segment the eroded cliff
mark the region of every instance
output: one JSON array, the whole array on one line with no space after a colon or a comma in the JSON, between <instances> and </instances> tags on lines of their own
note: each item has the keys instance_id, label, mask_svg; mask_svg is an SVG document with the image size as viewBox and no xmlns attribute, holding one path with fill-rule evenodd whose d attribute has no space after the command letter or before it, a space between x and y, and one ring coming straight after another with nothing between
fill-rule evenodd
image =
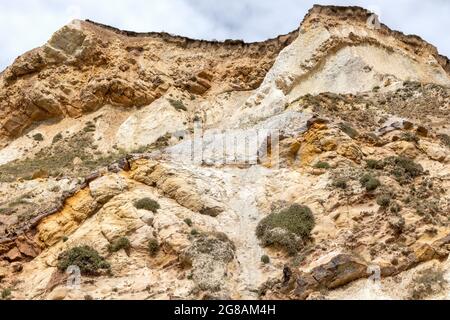
<instances>
[{"instance_id":1,"label":"eroded cliff","mask_svg":"<svg viewBox=\"0 0 450 320\"><path fill-rule=\"evenodd\" d=\"M41 299L200 299L221 298L244 299L319 299L388 298L403 299L448 298L448 257L450 250L450 152L450 84L449 61L424 40L369 23L373 17L367 10L356 7L314 6L296 32L260 43L198 41L160 33L137 34L88 21L76 21L56 32L46 45L20 56L0 77L0 288L12 289L10 298ZM78 264L77 256L89 257L89 266L83 265L80 287L68 284L67 264Z\"/></svg>"}]
</instances>

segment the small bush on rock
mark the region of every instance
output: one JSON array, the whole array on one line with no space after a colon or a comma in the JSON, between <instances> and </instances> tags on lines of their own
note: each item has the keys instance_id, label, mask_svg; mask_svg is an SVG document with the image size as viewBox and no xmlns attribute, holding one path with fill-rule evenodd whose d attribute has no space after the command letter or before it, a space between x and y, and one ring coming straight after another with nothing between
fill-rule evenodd
<instances>
[{"instance_id":1,"label":"small bush on rock","mask_svg":"<svg viewBox=\"0 0 450 320\"><path fill-rule=\"evenodd\" d=\"M368 192L376 190L381 184L380 181L371 175L369 174L365 174L360 180L361 185L365 188Z\"/></svg>"},{"instance_id":2,"label":"small bush on rock","mask_svg":"<svg viewBox=\"0 0 450 320\"><path fill-rule=\"evenodd\" d=\"M82 274L85 275L98 275L100 269L110 269L109 263L102 257L99 254L96 250L88 246L79 246L68 250L59 255L58 260L57 266L60 271L64 272L71 266L75 266L79 267Z\"/></svg>"},{"instance_id":3,"label":"small bush on rock","mask_svg":"<svg viewBox=\"0 0 450 320\"><path fill-rule=\"evenodd\" d=\"M176 110L181 111L187 111L187 109L184 104L181 100L168 99L169 102Z\"/></svg>"},{"instance_id":4,"label":"small bush on rock","mask_svg":"<svg viewBox=\"0 0 450 320\"><path fill-rule=\"evenodd\" d=\"M412 133L408 132L406 132L402 134L400 138L401 140L409 142L418 143L420 140L420 138L416 135Z\"/></svg>"},{"instance_id":5,"label":"small bush on rock","mask_svg":"<svg viewBox=\"0 0 450 320\"><path fill-rule=\"evenodd\" d=\"M128 238L124 237L123 237L114 241L110 244L108 246L108 251L112 253L113 253L117 252L121 250L129 251L131 247L131 244Z\"/></svg>"},{"instance_id":6,"label":"small bush on rock","mask_svg":"<svg viewBox=\"0 0 450 320\"><path fill-rule=\"evenodd\" d=\"M9 299L12 293L11 289L7 288L1 291L1 296L2 300L6 300Z\"/></svg>"},{"instance_id":7,"label":"small bush on rock","mask_svg":"<svg viewBox=\"0 0 450 320\"><path fill-rule=\"evenodd\" d=\"M261 258L261 262L265 264L269 264L270 262L270 257L266 255L263 255Z\"/></svg>"},{"instance_id":8,"label":"small bush on rock","mask_svg":"<svg viewBox=\"0 0 450 320\"><path fill-rule=\"evenodd\" d=\"M405 183L419 176L423 175L424 171L423 167L419 164L416 163L411 159L405 157L401 157L393 156L395 157L390 157L385 160L385 166L391 167L391 174L393 174L397 180L397 181L401 183Z\"/></svg>"},{"instance_id":9,"label":"small bush on rock","mask_svg":"<svg viewBox=\"0 0 450 320\"><path fill-rule=\"evenodd\" d=\"M437 137L439 137L441 141L446 147L450 148L450 136L446 134L441 134Z\"/></svg>"},{"instance_id":10,"label":"small bush on rock","mask_svg":"<svg viewBox=\"0 0 450 320\"><path fill-rule=\"evenodd\" d=\"M357 138L359 135L358 131L353 128L350 124L345 123L341 123L339 126L340 129L346 134L353 139Z\"/></svg>"},{"instance_id":11,"label":"small bush on rock","mask_svg":"<svg viewBox=\"0 0 450 320\"><path fill-rule=\"evenodd\" d=\"M134 205L136 209L141 209L149 211L151 211L154 213L156 213L160 208L160 207L159 203L154 200L150 198L144 198L135 202Z\"/></svg>"},{"instance_id":12,"label":"small bush on rock","mask_svg":"<svg viewBox=\"0 0 450 320\"><path fill-rule=\"evenodd\" d=\"M315 219L313 213L308 207L295 204L290 207L277 213L273 213L261 220L257 227L256 234L264 246L277 245L285 249L290 254L295 254L298 250L304 240L308 238L315 225Z\"/></svg>"},{"instance_id":13,"label":"small bush on rock","mask_svg":"<svg viewBox=\"0 0 450 320\"><path fill-rule=\"evenodd\" d=\"M52 141L53 145L54 144L63 139L63 135L61 133L57 133L59 134L55 135Z\"/></svg>"},{"instance_id":14,"label":"small bush on rock","mask_svg":"<svg viewBox=\"0 0 450 320\"><path fill-rule=\"evenodd\" d=\"M160 246L158 240L154 238L153 238L149 240L148 245L148 249L151 256L156 256L160 249Z\"/></svg>"},{"instance_id":15,"label":"small bush on rock","mask_svg":"<svg viewBox=\"0 0 450 320\"><path fill-rule=\"evenodd\" d=\"M44 136L40 133L36 133L38 134L33 135L33 139L36 141L40 142L44 141Z\"/></svg>"},{"instance_id":16,"label":"small bush on rock","mask_svg":"<svg viewBox=\"0 0 450 320\"><path fill-rule=\"evenodd\" d=\"M390 204L392 199L390 198L392 197L386 194L382 194L384 195L380 195L377 199L377 203L380 207L385 208L387 208Z\"/></svg>"},{"instance_id":17,"label":"small bush on rock","mask_svg":"<svg viewBox=\"0 0 450 320\"><path fill-rule=\"evenodd\" d=\"M348 185L347 183L347 179L343 178L338 178L333 181L333 186L340 189L347 189Z\"/></svg>"},{"instance_id":18,"label":"small bush on rock","mask_svg":"<svg viewBox=\"0 0 450 320\"><path fill-rule=\"evenodd\" d=\"M413 280L411 292L411 298L417 300L424 299L433 294L439 293L444 290L447 283L447 281L444 276L444 272L443 270L431 267L418 273L418 274Z\"/></svg>"},{"instance_id":19,"label":"small bush on rock","mask_svg":"<svg viewBox=\"0 0 450 320\"><path fill-rule=\"evenodd\" d=\"M329 163L320 161L321 162L316 163L314 166L314 168L319 169L330 169L331 167Z\"/></svg>"},{"instance_id":20,"label":"small bush on rock","mask_svg":"<svg viewBox=\"0 0 450 320\"><path fill-rule=\"evenodd\" d=\"M368 159L367 161L366 159L367 168L375 170L380 170L384 168L383 163L384 162L372 159Z\"/></svg>"}]
</instances>

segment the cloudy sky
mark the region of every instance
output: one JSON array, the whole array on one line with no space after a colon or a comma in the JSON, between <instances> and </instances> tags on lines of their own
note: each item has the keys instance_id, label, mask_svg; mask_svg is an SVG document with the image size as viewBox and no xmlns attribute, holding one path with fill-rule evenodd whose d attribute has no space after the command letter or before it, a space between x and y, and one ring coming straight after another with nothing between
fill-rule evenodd
<instances>
[{"instance_id":1,"label":"cloudy sky","mask_svg":"<svg viewBox=\"0 0 450 320\"><path fill-rule=\"evenodd\" d=\"M164 31L194 38L223 40L228 38L241 39L248 41L259 41L292 31L297 28L307 11L314 3L344 5L357 5L365 7L379 14L382 22L394 29L407 33L419 35L436 46L442 54L450 56L450 0L356 0L352 1L338 0L329 1L323 0L190 0L20 0L11 1L0 0L0 70L2 70L19 55L46 42L53 32L74 18L89 19L120 28L135 31Z\"/></svg>"}]
</instances>

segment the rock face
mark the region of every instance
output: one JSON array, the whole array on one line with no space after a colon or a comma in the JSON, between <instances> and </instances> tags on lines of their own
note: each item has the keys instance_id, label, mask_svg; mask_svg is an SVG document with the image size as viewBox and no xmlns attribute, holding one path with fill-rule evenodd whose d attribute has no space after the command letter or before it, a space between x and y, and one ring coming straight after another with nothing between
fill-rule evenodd
<instances>
[{"instance_id":1,"label":"rock face","mask_svg":"<svg viewBox=\"0 0 450 320\"><path fill-rule=\"evenodd\" d=\"M448 258L450 250L450 156L450 62L431 45L417 37L390 30L386 25L369 24L373 14L359 7L313 6L297 31L261 43L199 41L160 33L138 33L123 31L89 21L76 21L56 32L46 45L24 54L0 75L0 289L13 288L11 299L258 299L439 299L448 297ZM72 276L60 269L66 251L87 246L98 254L90 268L109 268L109 272L95 272L96 278L81 276L80 287L67 285ZM307 216L279 214L297 204L313 213ZM260 235L265 224L277 231Z\"/></svg>"},{"instance_id":2,"label":"rock face","mask_svg":"<svg viewBox=\"0 0 450 320\"><path fill-rule=\"evenodd\" d=\"M47 44L20 57L2 74L0 85L1 91L1 122L0 141L4 147L7 141L18 136L34 122L55 118L74 117L96 110L107 104L126 107L137 107L149 105L162 96L173 86L194 95L215 94L228 91L243 91L255 89L263 80L266 72L270 69L279 52L296 38L297 32L261 43L248 44L230 41L225 44L195 40L158 33L139 34L121 31L88 21L74 21L54 34Z\"/></svg>"}]
</instances>

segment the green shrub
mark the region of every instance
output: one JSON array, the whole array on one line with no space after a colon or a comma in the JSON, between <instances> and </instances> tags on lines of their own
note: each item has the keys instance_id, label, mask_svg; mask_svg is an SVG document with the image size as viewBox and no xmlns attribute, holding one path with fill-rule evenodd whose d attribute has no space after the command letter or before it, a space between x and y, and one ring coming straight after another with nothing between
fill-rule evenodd
<instances>
[{"instance_id":1,"label":"green shrub","mask_svg":"<svg viewBox=\"0 0 450 320\"><path fill-rule=\"evenodd\" d=\"M411 292L411 298L417 300L426 298L431 295L438 293L444 290L446 286L447 282L444 275L446 273L441 269L431 267L427 269L420 271L413 279L413 286Z\"/></svg>"},{"instance_id":2,"label":"green shrub","mask_svg":"<svg viewBox=\"0 0 450 320\"><path fill-rule=\"evenodd\" d=\"M156 256L160 249L160 246L158 240L154 238L153 238L149 240L148 245L148 249L151 256Z\"/></svg>"},{"instance_id":3,"label":"green shrub","mask_svg":"<svg viewBox=\"0 0 450 320\"><path fill-rule=\"evenodd\" d=\"M63 135L61 133L57 133L59 134L55 135L52 141L53 145L54 144L63 139Z\"/></svg>"},{"instance_id":4,"label":"green shrub","mask_svg":"<svg viewBox=\"0 0 450 320\"><path fill-rule=\"evenodd\" d=\"M393 202L392 204L391 202L390 211L395 214L396 214L400 212L402 208L401 208L400 204L396 203L398 202Z\"/></svg>"},{"instance_id":5,"label":"green shrub","mask_svg":"<svg viewBox=\"0 0 450 320\"><path fill-rule=\"evenodd\" d=\"M38 133L34 135L33 134L33 138L34 140L39 142L44 141L44 136L40 133Z\"/></svg>"},{"instance_id":6,"label":"green shrub","mask_svg":"<svg viewBox=\"0 0 450 320\"><path fill-rule=\"evenodd\" d=\"M123 237L114 241L110 244L108 246L108 250L110 253L114 253L119 251L122 250L129 251L130 247L131 249L131 244L128 238L124 237Z\"/></svg>"},{"instance_id":7,"label":"green shrub","mask_svg":"<svg viewBox=\"0 0 450 320\"><path fill-rule=\"evenodd\" d=\"M169 102L176 110L181 111L187 111L187 109L184 104L181 100L168 99Z\"/></svg>"},{"instance_id":8,"label":"green shrub","mask_svg":"<svg viewBox=\"0 0 450 320\"><path fill-rule=\"evenodd\" d=\"M367 159L366 162L367 168L375 170L380 170L384 168L383 163L384 162L372 159Z\"/></svg>"},{"instance_id":9,"label":"green shrub","mask_svg":"<svg viewBox=\"0 0 450 320\"><path fill-rule=\"evenodd\" d=\"M196 236L199 235L199 231L196 229L192 229L190 233L192 236Z\"/></svg>"},{"instance_id":10,"label":"green shrub","mask_svg":"<svg viewBox=\"0 0 450 320\"><path fill-rule=\"evenodd\" d=\"M391 174L393 174L399 183L404 183L421 175L423 175L424 171L423 167L421 165L416 163L411 159L404 157L393 156L395 157L390 157L385 160L385 166L391 167Z\"/></svg>"},{"instance_id":11,"label":"green shrub","mask_svg":"<svg viewBox=\"0 0 450 320\"><path fill-rule=\"evenodd\" d=\"M365 174L360 180L361 185L365 188L368 192L376 190L381 184L380 181L371 175L369 174Z\"/></svg>"},{"instance_id":12,"label":"green shrub","mask_svg":"<svg viewBox=\"0 0 450 320\"><path fill-rule=\"evenodd\" d=\"M341 123L339 126L340 129L346 134L353 139L357 138L359 135L358 131L353 128L350 124L345 123Z\"/></svg>"},{"instance_id":13,"label":"green shrub","mask_svg":"<svg viewBox=\"0 0 450 320\"><path fill-rule=\"evenodd\" d=\"M377 197L377 203L380 207L385 208L387 208L391 202L392 199L391 196L387 195L388 194L384 194Z\"/></svg>"},{"instance_id":14,"label":"green shrub","mask_svg":"<svg viewBox=\"0 0 450 320\"><path fill-rule=\"evenodd\" d=\"M420 138L416 135L412 133L408 132L406 132L401 135L400 139L404 141L418 143L420 140Z\"/></svg>"},{"instance_id":15,"label":"green shrub","mask_svg":"<svg viewBox=\"0 0 450 320\"><path fill-rule=\"evenodd\" d=\"M303 206L296 204L294 204L287 209L283 210L278 213L273 213L268 216L261 221L258 226L257 231L257 235L260 236L264 234L265 230L269 229L280 228L284 229L300 237L304 238L309 237L310 233L315 225L315 221L314 216L311 210L307 206Z\"/></svg>"},{"instance_id":16,"label":"green shrub","mask_svg":"<svg viewBox=\"0 0 450 320\"><path fill-rule=\"evenodd\" d=\"M60 271L64 272L71 266L75 266L79 267L82 274L85 275L98 275L100 269L105 269L109 270L110 266L108 262L102 257L99 254L96 250L88 246L79 246L68 250L60 254L58 258L58 262L57 266Z\"/></svg>"},{"instance_id":17,"label":"green shrub","mask_svg":"<svg viewBox=\"0 0 450 320\"><path fill-rule=\"evenodd\" d=\"M438 135L438 136L443 144L448 147L450 148L450 136L446 134L442 134Z\"/></svg>"},{"instance_id":18,"label":"green shrub","mask_svg":"<svg viewBox=\"0 0 450 320\"><path fill-rule=\"evenodd\" d=\"M434 216L439 213L440 210L437 201L427 200L423 201L418 201L415 203L416 207L416 213L421 216L425 216L427 215Z\"/></svg>"},{"instance_id":19,"label":"green shrub","mask_svg":"<svg viewBox=\"0 0 450 320\"><path fill-rule=\"evenodd\" d=\"M192 227L193 223L191 219L187 218L183 221L190 227Z\"/></svg>"},{"instance_id":20,"label":"green shrub","mask_svg":"<svg viewBox=\"0 0 450 320\"><path fill-rule=\"evenodd\" d=\"M314 168L321 169L329 169L332 167L328 164L330 163L320 161L314 165Z\"/></svg>"},{"instance_id":21,"label":"green shrub","mask_svg":"<svg viewBox=\"0 0 450 320\"><path fill-rule=\"evenodd\" d=\"M83 130L85 133L95 132L96 130L96 126L93 122L89 121L88 123L87 121L85 128L84 126Z\"/></svg>"},{"instance_id":22,"label":"green shrub","mask_svg":"<svg viewBox=\"0 0 450 320\"><path fill-rule=\"evenodd\" d=\"M2 290L1 294L1 298L4 300L5 300L9 299L12 293L12 290L8 288L6 288Z\"/></svg>"},{"instance_id":23,"label":"green shrub","mask_svg":"<svg viewBox=\"0 0 450 320\"><path fill-rule=\"evenodd\" d=\"M277 245L287 250L291 254L295 254L303 240L308 238L315 225L315 221L313 213L308 207L295 204L277 213L272 213L259 222L256 230L256 234L264 246Z\"/></svg>"},{"instance_id":24,"label":"green shrub","mask_svg":"<svg viewBox=\"0 0 450 320\"><path fill-rule=\"evenodd\" d=\"M265 264L269 264L270 262L270 257L266 255L263 255L261 258L261 262Z\"/></svg>"},{"instance_id":25,"label":"green shrub","mask_svg":"<svg viewBox=\"0 0 450 320\"><path fill-rule=\"evenodd\" d=\"M159 203L154 200L150 198L144 198L135 202L134 205L136 209L141 209L149 211L151 211L154 213L156 213L160 208L160 207Z\"/></svg>"},{"instance_id":26,"label":"green shrub","mask_svg":"<svg viewBox=\"0 0 450 320\"><path fill-rule=\"evenodd\" d=\"M338 178L333 181L333 186L337 188L343 189L347 189L348 185L347 183L347 179L343 178Z\"/></svg>"}]
</instances>

